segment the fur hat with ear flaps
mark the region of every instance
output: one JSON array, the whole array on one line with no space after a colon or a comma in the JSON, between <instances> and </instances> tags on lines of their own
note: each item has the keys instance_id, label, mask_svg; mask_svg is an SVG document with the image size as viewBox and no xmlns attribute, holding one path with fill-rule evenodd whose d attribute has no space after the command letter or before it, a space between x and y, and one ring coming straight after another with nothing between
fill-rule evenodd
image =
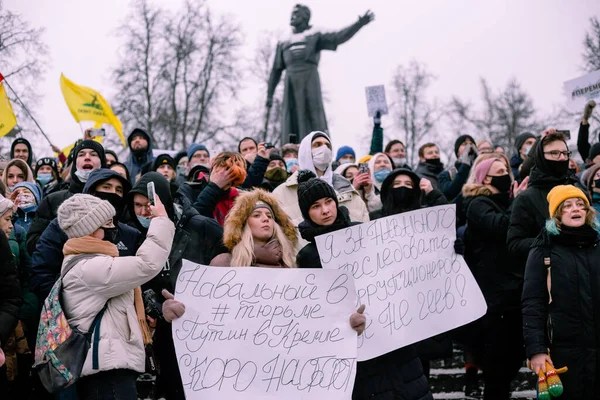
<instances>
[{"instance_id":1,"label":"fur hat with ear flaps","mask_svg":"<svg viewBox=\"0 0 600 400\"><path fill-rule=\"evenodd\" d=\"M261 189L256 189L249 192L242 192L237 196L233 207L229 212L225 220L224 227L223 243L228 249L231 252L236 245L240 243L242 236L242 232L248 219L259 201L267 204L273 212L275 221L281 228L285 235L292 244L295 244L297 240L297 233L295 227L288 216L279 205L277 199L269 193Z\"/></svg>"}]
</instances>

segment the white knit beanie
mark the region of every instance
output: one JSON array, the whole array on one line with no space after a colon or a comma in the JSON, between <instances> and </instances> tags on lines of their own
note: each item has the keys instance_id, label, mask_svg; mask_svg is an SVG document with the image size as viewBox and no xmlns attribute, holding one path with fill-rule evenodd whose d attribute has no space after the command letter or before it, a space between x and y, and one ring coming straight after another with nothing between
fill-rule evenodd
<instances>
[{"instance_id":1,"label":"white knit beanie","mask_svg":"<svg viewBox=\"0 0 600 400\"><path fill-rule=\"evenodd\" d=\"M10 200L1 195L0 196L0 216L4 215L7 211L11 210L14 206L13 202Z\"/></svg>"},{"instance_id":2,"label":"white knit beanie","mask_svg":"<svg viewBox=\"0 0 600 400\"><path fill-rule=\"evenodd\" d=\"M87 194L77 194L64 201L58 210L58 222L61 229L66 233L69 238L77 238L90 235L115 216L116 212L114 208L109 202Z\"/></svg>"}]
</instances>

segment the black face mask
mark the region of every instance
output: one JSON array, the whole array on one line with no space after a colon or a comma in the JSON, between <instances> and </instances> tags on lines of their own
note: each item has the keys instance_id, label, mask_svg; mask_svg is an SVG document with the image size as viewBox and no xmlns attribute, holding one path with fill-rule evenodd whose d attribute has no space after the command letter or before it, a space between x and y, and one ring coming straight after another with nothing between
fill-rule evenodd
<instances>
[{"instance_id":1,"label":"black face mask","mask_svg":"<svg viewBox=\"0 0 600 400\"><path fill-rule=\"evenodd\" d=\"M600 189L600 178L595 180L594 181L594 188L596 189Z\"/></svg>"},{"instance_id":2,"label":"black face mask","mask_svg":"<svg viewBox=\"0 0 600 400\"><path fill-rule=\"evenodd\" d=\"M395 206L396 205L403 206L407 206L411 204L414 200L417 191L413 189L403 186L391 189L391 198Z\"/></svg>"},{"instance_id":3,"label":"black face mask","mask_svg":"<svg viewBox=\"0 0 600 400\"><path fill-rule=\"evenodd\" d=\"M97 192L93 195L96 197L107 201L115 208L116 212L116 216L117 220L121 215L124 207L124 202L123 198L119 195L115 193L101 192Z\"/></svg>"},{"instance_id":4,"label":"black face mask","mask_svg":"<svg viewBox=\"0 0 600 400\"><path fill-rule=\"evenodd\" d=\"M509 174L505 174L507 175L495 176L491 177L491 186L495 187L500 193L507 193L510 189L512 182L511 178L510 178Z\"/></svg>"},{"instance_id":5,"label":"black face mask","mask_svg":"<svg viewBox=\"0 0 600 400\"><path fill-rule=\"evenodd\" d=\"M569 160L559 161L549 160L545 160L549 173L553 176L559 178L564 177L567 173L569 169Z\"/></svg>"},{"instance_id":6,"label":"black face mask","mask_svg":"<svg viewBox=\"0 0 600 400\"><path fill-rule=\"evenodd\" d=\"M427 159L426 158L425 163L435 166L441 166L442 164L441 160L438 158L434 158L432 159Z\"/></svg>"},{"instance_id":7,"label":"black face mask","mask_svg":"<svg viewBox=\"0 0 600 400\"><path fill-rule=\"evenodd\" d=\"M115 244L118 232L118 228L114 227L115 228L102 228L104 232L104 236L103 240Z\"/></svg>"}]
</instances>

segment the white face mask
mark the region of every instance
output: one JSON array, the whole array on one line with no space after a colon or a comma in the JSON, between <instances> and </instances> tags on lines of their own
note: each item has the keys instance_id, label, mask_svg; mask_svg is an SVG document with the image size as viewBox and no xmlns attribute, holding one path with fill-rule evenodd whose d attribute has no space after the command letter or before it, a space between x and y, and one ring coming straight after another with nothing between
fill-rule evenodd
<instances>
[{"instance_id":1,"label":"white face mask","mask_svg":"<svg viewBox=\"0 0 600 400\"><path fill-rule=\"evenodd\" d=\"M322 145L322 146L312 149L312 153L313 163L316 169L323 171L327 170L331 163L333 154L331 149L327 145Z\"/></svg>"},{"instance_id":2,"label":"white face mask","mask_svg":"<svg viewBox=\"0 0 600 400\"><path fill-rule=\"evenodd\" d=\"M400 168L404 166L406 164L407 160L406 158L402 158L394 157L396 158L392 158L394 165L396 168Z\"/></svg>"},{"instance_id":3,"label":"white face mask","mask_svg":"<svg viewBox=\"0 0 600 400\"><path fill-rule=\"evenodd\" d=\"M76 169L75 174L79 179L82 183L88 182L87 181L92 171L93 170L77 170Z\"/></svg>"}]
</instances>

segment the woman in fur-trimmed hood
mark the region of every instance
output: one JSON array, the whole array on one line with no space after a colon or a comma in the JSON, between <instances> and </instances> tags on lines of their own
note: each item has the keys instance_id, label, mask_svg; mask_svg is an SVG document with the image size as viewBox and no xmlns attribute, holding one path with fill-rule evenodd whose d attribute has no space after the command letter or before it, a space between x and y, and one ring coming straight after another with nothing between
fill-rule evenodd
<instances>
[{"instance_id":1,"label":"woman in fur-trimmed hood","mask_svg":"<svg viewBox=\"0 0 600 400\"><path fill-rule=\"evenodd\" d=\"M223 242L228 249L229 253L219 255L211 261L210 266L230 266L234 267L243 266L276 267L292 268L296 267L295 262L297 235L295 228L288 216L284 212L274 196L261 189L256 189L250 192L240 193L225 220Z\"/></svg>"}]
</instances>

